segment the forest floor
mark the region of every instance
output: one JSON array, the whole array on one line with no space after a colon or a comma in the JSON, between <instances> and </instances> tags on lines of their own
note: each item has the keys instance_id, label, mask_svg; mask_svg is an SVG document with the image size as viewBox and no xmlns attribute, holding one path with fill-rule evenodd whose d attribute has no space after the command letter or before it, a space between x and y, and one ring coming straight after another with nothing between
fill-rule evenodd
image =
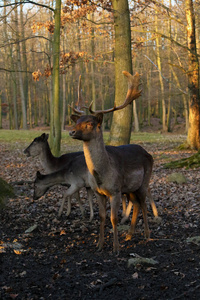
<instances>
[{"instance_id":1,"label":"forest floor","mask_svg":"<svg viewBox=\"0 0 200 300\"><path fill-rule=\"evenodd\" d=\"M170 143L142 144L144 148L153 155L155 161L150 187L162 221L158 224L154 221L153 214L148 200L148 217L151 234L151 239L146 241L143 234L143 222L141 213L137 223L136 233L131 240L126 240L127 229L130 224L130 219L125 226L119 228L120 253L116 257L112 252L113 237L111 224L109 218L109 204L108 207L105 234L105 245L101 252L97 252L97 245L99 230L98 206L94 198L94 220L89 223L89 207L85 191L81 193L86 214L85 219L82 219L78 205L74 198L70 216L66 218L67 202L60 220L57 215L65 187L55 187L50 190L40 200L33 201L33 183L37 169L41 170L40 164L36 159L28 158L23 154L24 144L18 143L14 146L1 142L0 161L0 177L11 183L15 190L16 197L8 200L7 207L0 212L0 299L67 299L102 299L106 300L147 299L200 299L200 169L188 169L169 170L163 168L163 163L189 156L193 153L187 150L181 151L176 150L177 143ZM186 183L168 182L168 176L174 172L182 173L186 179ZM152 261L140 261L135 265L129 266L130 259L138 256L154 260ZM121 216L121 210L118 217L120 222Z\"/></svg>"}]
</instances>

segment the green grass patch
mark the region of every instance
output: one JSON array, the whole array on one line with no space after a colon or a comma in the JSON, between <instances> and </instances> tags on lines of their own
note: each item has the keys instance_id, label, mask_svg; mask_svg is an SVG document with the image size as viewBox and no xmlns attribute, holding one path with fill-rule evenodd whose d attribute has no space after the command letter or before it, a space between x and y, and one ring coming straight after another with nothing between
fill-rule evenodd
<instances>
[{"instance_id":1,"label":"green grass patch","mask_svg":"<svg viewBox=\"0 0 200 300\"><path fill-rule=\"evenodd\" d=\"M0 143L9 143L13 147L16 143L20 143L24 146L28 146L31 141L36 137L40 135L44 132L49 134L48 130L6 130L2 129L0 132ZM167 143L172 144L176 143L181 144L186 140L186 136L182 135L165 134L163 135L160 133L151 133L142 132L138 133L132 133L131 138L131 143L145 144L146 143L158 144ZM74 140L70 137L68 131L62 131L62 143L61 141L62 148L62 152L82 150L82 141ZM109 134L110 134L107 130L104 134L104 139L106 145L109 139ZM66 148L69 147L69 149Z\"/></svg>"},{"instance_id":2,"label":"green grass patch","mask_svg":"<svg viewBox=\"0 0 200 300\"><path fill-rule=\"evenodd\" d=\"M43 132L44 131L34 130L0 130L0 142L10 143L23 142L30 142L36 137L42 134Z\"/></svg>"}]
</instances>

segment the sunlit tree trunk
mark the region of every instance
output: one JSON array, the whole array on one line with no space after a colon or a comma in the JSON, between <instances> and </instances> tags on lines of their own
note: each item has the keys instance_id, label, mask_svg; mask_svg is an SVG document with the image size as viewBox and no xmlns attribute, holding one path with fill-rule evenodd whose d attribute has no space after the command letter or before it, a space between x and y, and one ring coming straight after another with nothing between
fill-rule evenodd
<instances>
[{"instance_id":1,"label":"sunlit tree trunk","mask_svg":"<svg viewBox=\"0 0 200 300\"><path fill-rule=\"evenodd\" d=\"M139 120L138 119L137 108L135 100L133 103L133 109L134 123L134 130L135 132L139 132Z\"/></svg>"},{"instance_id":2,"label":"sunlit tree trunk","mask_svg":"<svg viewBox=\"0 0 200 300\"><path fill-rule=\"evenodd\" d=\"M158 35L156 38L156 42L157 58L157 62L158 68L160 72L159 71L159 76L161 92L160 98L161 96L162 110L162 120L163 130L164 132L167 131L166 120L166 108L164 94L164 84L163 79L161 74L162 74L161 58L160 53L160 49L161 43L160 38ZM158 24L158 19L157 14L156 12L155 19L155 23L157 33L159 31Z\"/></svg>"},{"instance_id":3,"label":"sunlit tree trunk","mask_svg":"<svg viewBox=\"0 0 200 300\"><path fill-rule=\"evenodd\" d=\"M125 99L127 90L127 82L121 72L125 70L132 73L131 41L130 16L128 0L112 0L112 5L114 12L114 18L115 40L115 102L117 106L123 103ZM114 112L112 122L110 136L110 143L114 145L127 144L130 142L132 117L132 105L130 105L122 110Z\"/></svg>"},{"instance_id":4,"label":"sunlit tree trunk","mask_svg":"<svg viewBox=\"0 0 200 300\"><path fill-rule=\"evenodd\" d=\"M169 18L168 23L168 32L170 39L168 42L168 54L169 72L169 88L168 105L167 122L167 131L170 132L171 130L171 99L172 101L171 97L172 85L171 86L172 78L172 74L171 67L170 65L172 60L171 53L171 18ZM169 0L169 7L171 11L171 0Z\"/></svg>"},{"instance_id":5,"label":"sunlit tree trunk","mask_svg":"<svg viewBox=\"0 0 200 300\"><path fill-rule=\"evenodd\" d=\"M185 0L185 9L187 24L187 39L189 51L188 50L189 64L188 69L189 89L190 93L189 108L189 128L188 133L187 140L191 148L196 149L200 149L200 106L199 83L199 65L196 46L195 27L195 17L193 4L193 0Z\"/></svg>"}]
</instances>

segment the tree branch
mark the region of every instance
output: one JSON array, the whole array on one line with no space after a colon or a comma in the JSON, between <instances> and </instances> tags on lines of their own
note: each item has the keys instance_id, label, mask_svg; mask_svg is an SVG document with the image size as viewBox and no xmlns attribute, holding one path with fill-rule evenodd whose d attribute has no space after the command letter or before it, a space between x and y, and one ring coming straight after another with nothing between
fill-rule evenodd
<instances>
[{"instance_id":1,"label":"tree branch","mask_svg":"<svg viewBox=\"0 0 200 300\"><path fill-rule=\"evenodd\" d=\"M51 40L43 36L30 36L32 37L28 37L21 40L19 40L9 43L2 45L0 45L0 48L2 48L12 45L23 42L24 41L31 39L38 38L42 38L47 40L51 42Z\"/></svg>"},{"instance_id":2,"label":"tree branch","mask_svg":"<svg viewBox=\"0 0 200 300\"><path fill-rule=\"evenodd\" d=\"M12 73L19 72L23 73L27 73L31 74L34 72L28 71L24 70L26 71L20 70L21 71L17 70L11 70L3 68L0 68L0 72L3 71L9 72Z\"/></svg>"},{"instance_id":3,"label":"tree branch","mask_svg":"<svg viewBox=\"0 0 200 300\"><path fill-rule=\"evenodd\" d=\"M27 0L23 0L25 1L20 1L16 3L14 2L15 3L11 3L4 5L0 5L0 8L7 7L15 5L27 4L31 4L45 8L46 8L54 12L54 9L51 7L50 6L35 2L36 1Z\"/></svg>"}]
</instances>

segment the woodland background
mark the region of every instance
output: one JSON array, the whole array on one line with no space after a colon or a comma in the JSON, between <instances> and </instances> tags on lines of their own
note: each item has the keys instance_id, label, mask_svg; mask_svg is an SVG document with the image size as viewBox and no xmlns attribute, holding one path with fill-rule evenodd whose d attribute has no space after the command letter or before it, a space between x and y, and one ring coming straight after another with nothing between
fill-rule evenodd
<instances>
[{"instance_id":1,"label":"woodland background","mask_svg":"<svg viewBox=\"0 0 200 300\"><path fill-rule=\"evenodd\" d=\"M185 123L184 131L187 132L188 126L188 103L189 99L187 74L188 68L187 31L185 13L185 1L172 0L162 1L129 1L131 29L133 72L137 71L141 74L142 82L142 96L133 107L133 123L135 132L140 130L144 124L151 126L153 119L163 124L162 116L164 111L167 113L163 130L172 131L178 120ZM0 79L1 101L0 126L12 129L26 129L50 124L50 106L52 87L52 40L54 29L54 18L52 8L55 3L51 0L35 1L36 5L31 1L15 1L16 5L9 6L10 1L0 1L0 33L1 37L0 48ZM107 108L113 106L115 94L114 71L114 36L113 13L110 1L62 1L61 22L60 82L60 104L62 128L70 123L70 109L68 105L76 102L77 96L78 76L82 74L82 88L86 105L93 101L95 108ZM193 1L195 12L197 53L200 54L200 8L199 1ZM105 128L109 130L112 116L105 116Z\"/></svg>"},{"instance_id":2,"label":"woodland background","mask_svg":"<svg viewBox=\"0 0 200 300\"><path fill-rule=\"evenodd\" d=\"M106 221L105 246L103 252L97 252L96 247L99 231L99 221L98 206L94 198L94 208L95 216L93 222L89 222L89 207L85 190L81 194L87 218L82 219L76 199L72 201L72 214L66 217L66 205L61 219L56 216L66 187L55 187L37 201L33 201L33 184L36 172L41 168L39 160L24 156L23 151L36 136L49 129L51 116L53 51L54 23L54 8L58 1L48 0L33 1L25 0L0 0L0 82L1 100L0 127L4 129L26 129L24 130L0 130L0 176L13 187L15 194L9 197L6 207L1 210L0 235L0 299L7 299L117 299L200 299L200 236L199 210L200 192L200 152L189 149L176 150L186 139L190 106L190 95L188 83L189 64L188 57L186 11L186 3L194 4L196 28L197 61L200 54L200 1L181 0L167 1L145 0L129 1L131 28L131 48L133 67L133 72L138 71L141 76L142 88L142 95L133 106L133 131L161 131L154 133L133 133L131 139L132 143L140 144L154 157L154 168L150 184L153 198L157 206L161 222L156 224L148 201L148 216L152 238L147 242L143 235L142 213L139 217L136 232L132 240L126 240L126 232L130 226L130 222L118 231L121 247L119 257L113 256L112 249L113 235L109 218ZM96 109L113 107L115 96L115 45L113 9L111 3L115 0L84 1L74 0L62 2L61 24L60 69L60 109L62 128L69 129L71 109L67 104L76 105L78 89L78 77L82 74L82 93L87 105L93 100ZM82 150L82 143L71 139L67 131L62 131L62 153ZM195 157L196 168L191 169L195 163L188 160L187 167L174 171L164 166L171 161L189 158ZM155 265L139 263L128 267L130 259L139 256L143 258L154 258ZM113 115L107 115L104 119L104 129L110 129ZM162 134L165 130L183 134ZM109 131L103 133L107 145ZM178 179L179 175L185 179L181 183ZM167 115L163 119L163 111Z\"/></svg>"}]
</instances>

